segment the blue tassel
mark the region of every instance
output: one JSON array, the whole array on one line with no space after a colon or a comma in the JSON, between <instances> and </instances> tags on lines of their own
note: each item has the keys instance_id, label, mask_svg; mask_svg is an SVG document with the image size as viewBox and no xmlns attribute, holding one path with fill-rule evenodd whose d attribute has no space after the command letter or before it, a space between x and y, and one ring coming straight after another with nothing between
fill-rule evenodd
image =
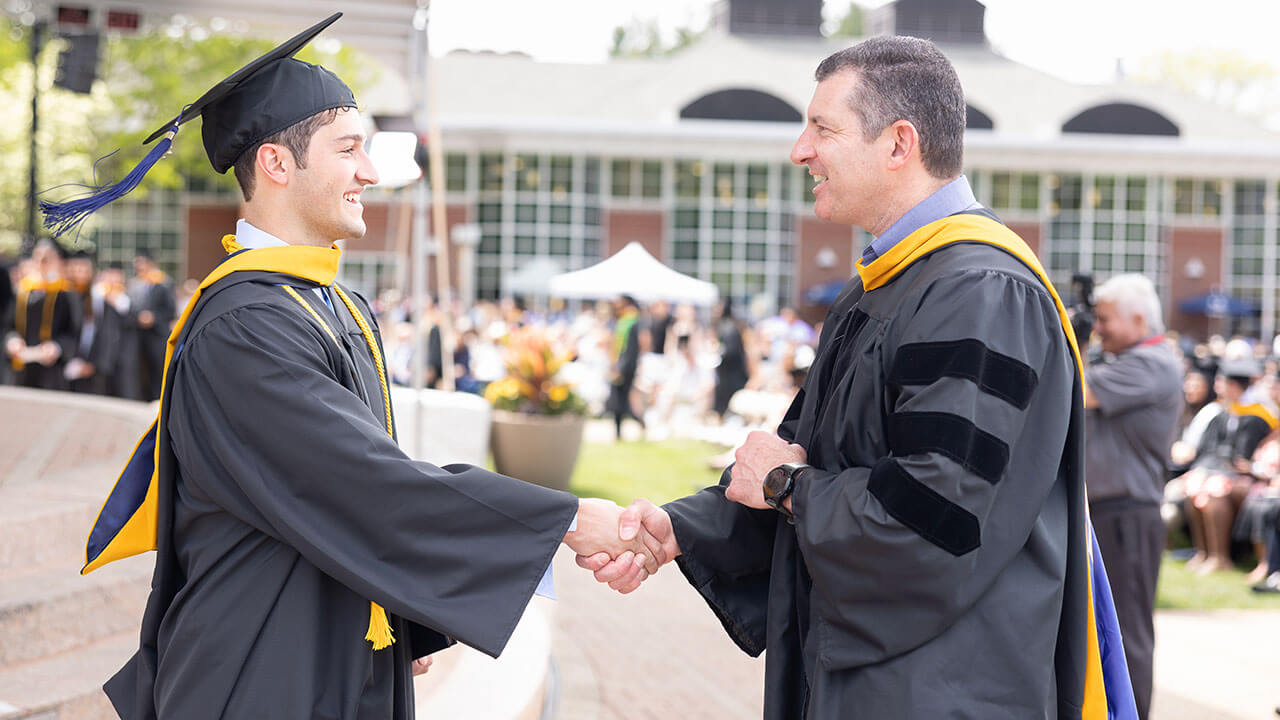
<instances>
[{"instance_id":1,"label":"blue tassel","mask_svg":"<svg viewBox=\"0 0 1280 720\"><path fill-rule=\"evenodd\" d=\"M93 188L94 193L89 196L61 203L42 201L39 204L44 217L43 225L50 231L53 238L57 238L69 231L76 228L92 213L127 194L136 188L146 174L169 150L178 129L176 124L151 150L143 160L119 182L109 185Z\"/></svg>"}]
</instances>

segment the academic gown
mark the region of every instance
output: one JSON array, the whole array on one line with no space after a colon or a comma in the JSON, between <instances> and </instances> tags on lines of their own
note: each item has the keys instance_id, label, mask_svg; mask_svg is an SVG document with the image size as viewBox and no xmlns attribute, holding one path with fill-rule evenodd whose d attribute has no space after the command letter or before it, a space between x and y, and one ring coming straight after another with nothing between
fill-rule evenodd
<instances>
[{"instance_id":1,"label":"academic gown","mask_svg":"<svg viewBox=\"0 0 1280 720\"><path fill-rule=\"evenodd\" d=\"M71 391L123 397L117 382L117 373L122 347L125 318L106 297L94 297L92 289L82 296L82 335L75 356L94 365L95 373L89 377L70 381ZM86 348L84 341L83 331L88 322L93 324L92 335Z\"/></svg>"},{"instance_id":2,"label":"academic gown","mask_svg":"<svg viewBox=\"0 0 1280 720\"><path fill-rule=\"evenodd\" d=\"M495 657L503 649L577 509L574 497L465 465L435 466L407 458L394 441L379 375L358 323L331 288L332 312L312 291L316 284L288 275L240 270L207 287L177 338L163 403L157 484L157 566L143 624L140 651L104 687L122 718L227 718L409 720L414 714L411 660L460 641ZM371 618L371 600L385 608L397 642L377 652L365 638ZM348 292L369 325L374 319L365 301ZM295 299L281 285L296 287Z\"/></svg>"},{"instance_id":3,"label":"academic gown","mask_svg":"<svg viewBox=\"0 0 1280 720\"><path fill-rule=\"evenodd\" d=\"M765 720L968 718L976 720L1082 717L1091 618L1082 454L1083 409L1079 372L1054 299L1031 269L1002 249L980 242L953 242L911 258L893 250L852 279L828 313L813 366L778 432L782 438L805 446L810 466L795 482L793 526L774 510L752 510L723 498L730 470L719 485L667 505L682 553L677 563L741 649L754 656L766 649ZM931 223L902 242L907 249L936 235L979 238L1007 231L991 220L962 216Z\"/></svg>"},{"instance_id":4,"label":"academic gown","mask_svg":"<svg viewBox=\"0 0 1280 720\"><path fill-rule=\"evenodd\" d=\"M58 390L67 390L68 384L63 374L65 364L77 350L80 318L78 294L65 288L62 280L51 284L23 282L18 293L14 311L14 330L30 348L48 341L56 342L62 353L51 366L10 360L16 372L16 384L28 387Z\"/></svg>"}]
</instances>

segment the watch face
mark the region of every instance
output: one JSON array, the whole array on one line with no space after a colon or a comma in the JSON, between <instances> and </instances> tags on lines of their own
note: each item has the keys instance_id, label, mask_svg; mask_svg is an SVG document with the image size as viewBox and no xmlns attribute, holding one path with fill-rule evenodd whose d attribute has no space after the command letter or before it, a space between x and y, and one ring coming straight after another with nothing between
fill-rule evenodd
<instances>
[{"instance_id":1,"label":"watch face","mask_svg":"<svg viewBox=\"0 0 1280 720\"><path fill-rule=\"evenodd\" d=\"M790 475L786 467L779 466L774 468L767 473L763 485L763 492L766 498L772 498L776 497L784 491Z\"/></svg>"}]
</instances>

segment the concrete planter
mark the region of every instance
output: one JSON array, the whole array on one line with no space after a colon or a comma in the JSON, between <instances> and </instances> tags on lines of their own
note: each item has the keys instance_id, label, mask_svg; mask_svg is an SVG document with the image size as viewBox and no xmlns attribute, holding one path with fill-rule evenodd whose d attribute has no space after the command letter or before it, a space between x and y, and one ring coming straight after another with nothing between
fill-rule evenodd
<instances>
[{"instance_id":1,"label":"concrete planter","mask_svg":"<svg viewBox=\"0 0 1280 720\"><path fill-rule=\"evenodd\" d=\"M496 469L499 473L554 489L567 490L583 437L584 417L577 415L544 416L493 410L490 440Z\"/></svg>"}]
</instances>

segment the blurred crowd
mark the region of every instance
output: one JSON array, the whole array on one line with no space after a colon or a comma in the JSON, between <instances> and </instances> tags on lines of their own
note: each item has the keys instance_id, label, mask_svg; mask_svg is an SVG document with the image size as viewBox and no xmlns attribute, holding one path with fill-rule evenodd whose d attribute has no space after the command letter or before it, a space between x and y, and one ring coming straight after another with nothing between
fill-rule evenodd
<instances>
[{"instance_id":1,"label":"blurred crowd","mask_svg":"<svg viewBox=\"0 0 1280 720\"><path fill-rule=\"evenodd\" d=\"M573 357L560 373L586 402L591 414L613 418L620 438L624 422L635 422L649 438L665 438L673 424L688 423L769 427L780 421L814 357L818 331L787 307L776 313L738 312L727 301L710 310L658 301L644 307L626 295L574 309L553 299L545 308L530 308L516 298L452 308L447 319L457 343L452 353L455 388L474 393L507 374L503 359L504 339L516 328L537 328ZM410 385L414 366L414 327L410 322L409 301L390 291L375 302L384 330L390 375L394 383ZM438 387L443 371L441 332L445 310L427 300L424 381L427 387Z\"/></svg>"},{"instance_id":2,"label":"blurred crowd","mask_svg":"<svg viewBox=\"0 0 1280 720\"><path fill-rule=\"evenodd\" d=\"M1171 529L1185 529L1195 550L1187 564L1204 574L1233 567L1238 559L1254 565L1247 578L1259 592L1280 592L1280 376L1280 336L1271 346L1247 339L1214 337L1207 343L1180 347L1185 369L1183 389L1184 403L1178 437L1170 451L1170 480L1165 487L1164 516Z\"/></svg>"},{"instance_id":3,"label":"blurred crowd","mask_svg":"<svg viewBox=\"0 0 1280 720\"><path fill-rule=\"evenodd\" d=\"M626 297L571 307L554 299L535 309L516 299L441 307L427 297L421 351L415 342L410 300L393 289L372 300L382 332L390 378L395 384L412 385L417 352L425 356L421 369L426 387L440 387L444 374L442 328L449 328L454 387L475 394L505 375L504 342L514 328L537 328L573 357L562 372L595 415L614 417L621 437L623 421L638 423L650 438L664 437L675 422L765 427L779 422L814 356L818 331L788 307L774 313L722 303L713 309L657 302L645 307ZM190 282L177 288L148 255L140 254L129 269L97 265L89 253L68 254L57 244L43 240L22 260L0 275L0 317L5 325L6 364L0 370L0 380L8 384L151 401L160 396L166 340L177 314L195 289Z\"/></svg>"},{"instance_id":4,"label":"blurred crowd","mask_svg":"<svg viewBox=\"0 0 1280 720\"><path fill-rule=\"evenodd\" d=\"M68 256L60 246L46 240L38 243L31 254L0 275L0 316L5 324L5 358L0 374L4 382L28 387L91 393L148 401L160 396L166 340L176 314L176 300L173 285L148 254L138 255L128 273L121 267L98 267L90 255L82 252Z\"/></svg>"}]
</instances>

